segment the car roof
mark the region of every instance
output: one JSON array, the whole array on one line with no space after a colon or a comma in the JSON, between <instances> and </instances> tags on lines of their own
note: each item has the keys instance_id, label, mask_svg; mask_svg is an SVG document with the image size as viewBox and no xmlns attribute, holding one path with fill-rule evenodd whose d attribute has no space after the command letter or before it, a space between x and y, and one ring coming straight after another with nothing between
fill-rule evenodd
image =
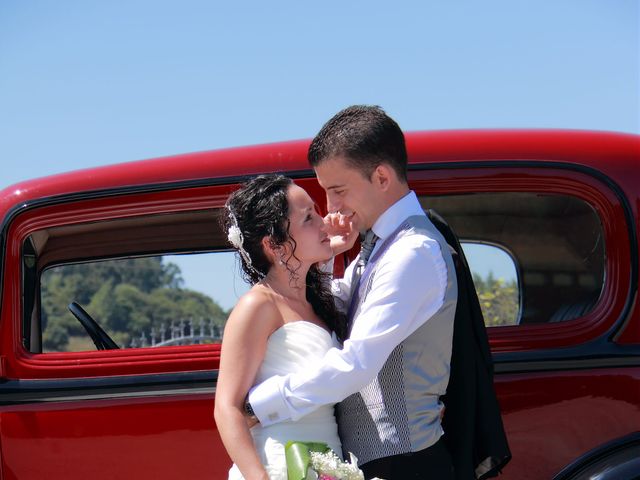
<instances>
[{"instance_id":1,"label":"car roof","mask_svg":"<svg viewBox=\"0 0 640 480\"><path fill-rule=\"evenodd\" d=\"M0 191L0 214L4 217L5 213L21 204L41 198L85 192L213 179L237 179L266 172L283 172L294 176L311 172L305 156L310 139L191 153L84 169L21 182ZM640 135L599 131L565 130L443 130L405 133L410 165L427 164L450 164L476 162L480 164L522 161L567 163L595 169L621 183L628 179L629 172L640 166Z\"/></svg>"}]
</instances>

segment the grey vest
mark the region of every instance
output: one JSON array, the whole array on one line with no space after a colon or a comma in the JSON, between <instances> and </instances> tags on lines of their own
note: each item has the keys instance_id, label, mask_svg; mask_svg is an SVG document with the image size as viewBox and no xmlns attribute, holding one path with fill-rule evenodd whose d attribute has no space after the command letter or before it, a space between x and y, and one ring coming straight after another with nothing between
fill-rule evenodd
<instances>
[{"instance_id":1,"label":"grey vest","mask_svg":"<svg viewBox=\"0 0 640 480\"><path fill-rule=\"evenodd\" d=\"M369 292L376 288L375 274L377 261L384 256L391 243L404 236L422 234L438 241L447 269L447 287L443 305L434 315L393 350L383 367L373 381L359 392L348 397L336 406L336 413L345 459L351 451L361 464L380 458L421 450L434 444L443 433L440 423L441 404L439 397L445 394L449 377L453 324L457 299L457 289L455 269L448 244L426 216L412 216L407 219L396 233L392 241L384 244L374 255L361 280L360 294L354 312L356 317ZM420 295L420 285L416 285L413 294ZM432 274L424 271L425 276Z\"/></svg>"}]
</instances>

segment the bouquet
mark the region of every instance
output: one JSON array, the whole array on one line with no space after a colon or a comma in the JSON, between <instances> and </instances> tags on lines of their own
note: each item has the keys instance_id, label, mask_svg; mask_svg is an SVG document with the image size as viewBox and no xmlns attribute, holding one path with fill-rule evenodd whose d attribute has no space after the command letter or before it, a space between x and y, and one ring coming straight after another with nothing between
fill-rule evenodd
<instances>
[{"instance_id":1,"label":"bouquet","mask_svg":"<svg viewBox=\"0 0 640 480\"><path fill-rule=\"evenodd\" d=\"M287 466L288 480L364 480L363 472L357 467L357 458L351 454L351 463L342 461L329 447L326 443L316 442L309 442L289 441L285 446L285 455Z\"/></svg>"}]
</instances>

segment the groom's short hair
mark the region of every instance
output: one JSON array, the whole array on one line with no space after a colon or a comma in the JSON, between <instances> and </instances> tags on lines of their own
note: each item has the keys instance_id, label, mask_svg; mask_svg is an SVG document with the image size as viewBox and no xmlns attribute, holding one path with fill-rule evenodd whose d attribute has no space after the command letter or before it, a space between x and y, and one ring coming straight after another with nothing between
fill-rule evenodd
<instances>
[{"instance_id":1,"label":"groom's short hair","mask_svg":"<svg viewBox=\"0 0 640 480\"><path fill-rule=\"evenodd\" d=\"M341 155L349 165L362 173L369 180L375 168L381 164L387 164L393 168L399 180L407 183L407 155L404 135L397 123L385 113L379 106L355 105L346 108L339 112L326 123L312 141L308 153L308 160L312 167L316 167L325 160Z\"/></svg>"}]
</instances>

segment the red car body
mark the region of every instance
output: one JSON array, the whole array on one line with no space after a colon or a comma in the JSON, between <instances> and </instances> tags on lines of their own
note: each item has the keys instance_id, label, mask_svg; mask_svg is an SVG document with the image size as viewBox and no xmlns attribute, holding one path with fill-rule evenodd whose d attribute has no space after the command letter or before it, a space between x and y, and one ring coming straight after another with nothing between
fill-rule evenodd
<instances>
[{"instance_id":1,"label":"red car body","mask_svg":"<svg viewBox=\"0 0 640 480\"><path fill-rule=\"evenodd\" d=\"M115 350L43 353L25 348L25 239L63 227L73 234L72 225L87 226L154 215L221 208L229 192L248 176L266 172L282 172L295 178L323 206L325 197L306 161L307 140L183 155L84 170L19 183L0 192L1 244L0 376L0 454L2 479L210 479L225 478L230 464L212 418L220 345L169 346L156 349L130 348ZM585 472L605 464L621 478L640 467L640 308L638 298L640 195L640 137L631 134L573 131L444 131L407 134L411 187L419 193L440 198L472 199L505 193L534 198L567 198L588 206L599 220L604 247L602 284L596 301L585 313L566 321L546 322L539 313L534 323L488 328L495 366L495 384L513 457L502 474L507 479L587 478ZM545 239L524 227L514 238L532 240L527 249L545 265ZM43 265L74 258L72 254L52 250ZM92 244L93 255L99 256L100 244ZM472 216L463 212L467 225Z\"/></svg>"}]
</instances>

